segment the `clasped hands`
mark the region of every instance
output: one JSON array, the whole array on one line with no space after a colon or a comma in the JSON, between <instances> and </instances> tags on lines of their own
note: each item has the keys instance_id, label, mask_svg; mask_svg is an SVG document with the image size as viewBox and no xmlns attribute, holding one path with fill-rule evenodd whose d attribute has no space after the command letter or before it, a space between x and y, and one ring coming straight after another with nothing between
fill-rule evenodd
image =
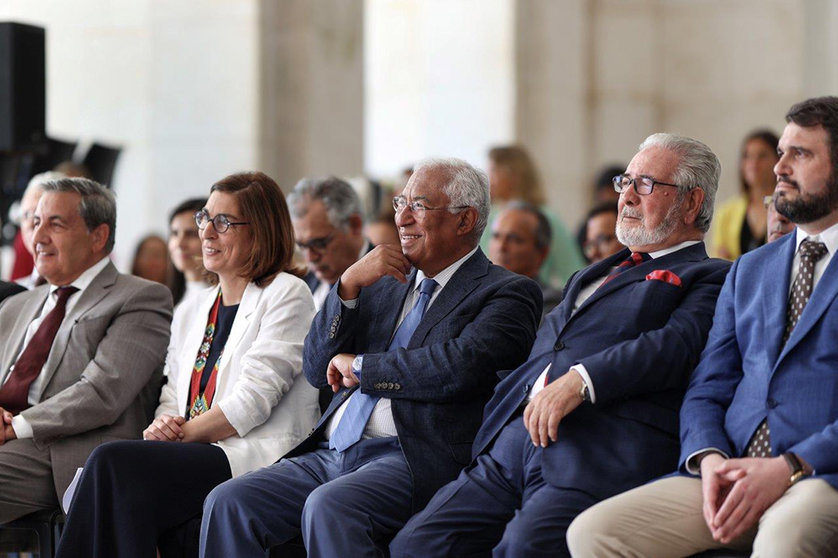
<instances>
[{"instance_id":1,"label":"clasped hands","mask_svg":"<svg viewBox=\"0 0 838 558\"><path fill-rule=\"evenodd\" d=\"M784 457L727 459L715 452L705 456L700 463L703 499L703 516L714 539L726 545L756 525L763 513L781 497L788 487L790 472Z\"/></svg>"},{"instance_id":2,"label":"clasped hands","mask_svg":"<svg viewBox=\"0 0 838 558\"><path fill-rule=\"evenodd\" d=\"M583 380L580 374L573 370L569 371L550 383L537 393L524 409L523 417L524 425L531 437L533 444L544 448L558 439L558 428L560 421L582 403L580 393L583 386Z\"/></svg>"}]
</instances>

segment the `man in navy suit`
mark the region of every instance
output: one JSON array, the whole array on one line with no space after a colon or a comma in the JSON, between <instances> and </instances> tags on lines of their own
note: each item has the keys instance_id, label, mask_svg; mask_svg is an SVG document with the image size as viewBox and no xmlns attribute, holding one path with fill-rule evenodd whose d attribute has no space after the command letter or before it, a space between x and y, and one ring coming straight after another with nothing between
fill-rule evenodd
<instances>
[{"instance_id":1,"label":"man in navy suit","mask_svg":"<svg viewBox=\"0 0 838 558\"><path fill-rule=\"evenodd\" d=\"M541 294L536 282L491 264L477 246L490 212L487 176L460 160L433 160L419 164L402 194L393 200L402 247L381 244L344 272L315 319L305 344L303 372L315 387L331 386L336 395L310 437L276 464L219 486L205 501L201 548L202 556L264 556L266 549L302 535L309 557L372 556L385 550L391 536L470 460L472 442L480 424L483 406L491 395L499 369L515 367L525 359L532 344L541 310Z\"/></svg>"},{"instance_id":2,"label":"man in navy suit","mask_svg":"<svg viewBox=\"0 0 838 558\"><path fill-rule=\"evenodd\" d=\"M614 178L615 189L621 193L617 236L628 248L575 274L567 283L563 302L544 320L527 362L507 376L496 388L473 446L474 461L457 479L440 490L424 510L411 519L391 544L392 556L543 556L566 555L565 532L572 519L591 504L673 469L678 455L678 410L685 387L710 329L714 305L729 264L707 258L702 238L711 221L720 168L717 157L700 141L667 134L654 134L645 140L624 174Z\"/></svg>"},{"instance_id":3,"label":"man in navy suit","mask_svg":"<svg viewBox=\"0 0 838 558\"><path fill-rule=\"evenodd\" d=\"M664 479L605 502L581 516L571 531L571 549L577 555L689 555L708 548L752 548L755 556L838 556L838 337L838 264L833 256L838 248L838 96L809 99L790 108L778 147L776 210L798 226L795 232L741 257L732 268L720 295L709 339L682 406L680 475Z\"/></svg>"}]
</instances>

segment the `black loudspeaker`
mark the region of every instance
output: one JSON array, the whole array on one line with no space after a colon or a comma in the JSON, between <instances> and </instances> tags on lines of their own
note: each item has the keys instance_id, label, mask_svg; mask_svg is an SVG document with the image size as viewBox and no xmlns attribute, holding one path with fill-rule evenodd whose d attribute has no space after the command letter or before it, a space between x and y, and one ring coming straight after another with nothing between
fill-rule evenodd
<instances>
[{"instance_id":1,"label":"black loudspeaker","mask_svg":"<svg viewBox=\"0 0 838 558\"><path fill-rule=\"evenodd\" d=\"M45 140L45 70L45 32L43 28L13 22L0 22L0 152L28 150Z\"/></svg>"}]
</instances>

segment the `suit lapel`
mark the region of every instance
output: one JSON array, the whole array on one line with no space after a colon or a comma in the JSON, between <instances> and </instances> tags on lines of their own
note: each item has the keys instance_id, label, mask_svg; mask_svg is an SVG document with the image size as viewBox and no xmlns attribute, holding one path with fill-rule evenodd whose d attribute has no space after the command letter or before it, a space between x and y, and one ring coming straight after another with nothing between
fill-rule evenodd
<instances>
[{"instance_id":1,"label":"suit lapel","mask_svg":"<svg viewBox=\"0 0 838 558\"><path fill-rule=\"evenodd\" d=\"M370 331L369 338L369 348L367 352L386 352L397 325L406 298L409 292L414 288L417 272L415 267L408 276L406 285L394 280L386 282L379 293L376 293L376 303L377 309L374 315L378 317Z\"/></svg>"},{"instance_id":2,"label":"suit lapel","mask_svg":"<svg viewBox=\"0 0 838 558\"><path fill-rule=\"evenodd\" d=\"M583 269L579 272L574 280L567 288L562 307L565 324L572 316L572 311L581 290L593 281L608 274L611 269L627 258L631 252L626 248L613 255Z\"/></svg>"},{"instance_id":3,"label":"suit lapel","mask_svg":"<svg viewBox=\"0 0 838 558\"><path fill-rule=\"evenodd\" d=\"M797 234L791 233L784 238L775 242L786 242L777 253L778 260L783 263L782 268L778 270L772 270L770 264L765 268L766 274L781 273L775 280L767 280L761 281L764 291L762 302L764 318L763 323L764 332L763 337L766 341L766 345L771 361L776 363L781 350L781 344L785 329L787 312L791 270L796 246L795 238ZM769 279L766 275L765 279Z\"/></svg>"},{"instance_id":4,"label":"suit lapel","mask_svg":"<svg viewBox=\"0 0 838 558\"><path fill-rule=\"evenodd\" d=\"M836 288L838 284L838 258L833 256L813 291L807 304L781 354L780 359L797 345L804 336L812 329L823 314L829 307L838 292ZM788 277L785 282L788 283Z\"/></svg>"},{"instance_id":5,"label":"suit lapel","mask_svg":"<svg viewBox=\"0 0 838 558\"><path fill-rule=\"evenodd\" d=\"M65 317L54 339L50 353L43 369L43 381L42 385L46 388L62 360L68 345L72 331L76 324L80 320L97 304L108 295L118 276L116 268L109 262L91 282L88 287L78 294L79 298Z\"/></svg>"}]
</instances>

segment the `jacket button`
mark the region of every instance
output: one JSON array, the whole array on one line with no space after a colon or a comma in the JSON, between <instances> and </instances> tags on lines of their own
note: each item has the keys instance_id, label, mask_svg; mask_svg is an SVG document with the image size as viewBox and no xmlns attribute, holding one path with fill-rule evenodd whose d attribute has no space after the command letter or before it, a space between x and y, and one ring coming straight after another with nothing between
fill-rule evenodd
<instances>
[{"instance_id":1,"label":"jacket button","mask_svg":"<svg viewBox=\"0 0 838 558\"><path fill-rule=\"evenodd\" d=\"M766 401L766 405L768 409L773 409L778 406L778 402L775 400L770 398Z\"/></svg>"},{"instance_id":2,"label":"jacket button","mask_svg":"<svg viewBox=\"0 0 838 558\"><path fill-rule=\"evenodd\" d=\"M387 389L392 390L394 387L394 383L390 382L388 383L387 384Z\"/></svg>"},{"instance_id":3,"label":"jacket button","mask_svg":"<svg viewBox=\"0 0 838 558\"><path fill-rule=\"evenodd\" d=\"M394 385L394 389L396 390L400 390L401 388L400 384L396 383Z\"/></svg>"},{"instance_id":4,"label":"jacket button","mask_svg":"<svg viewBox=\"0 0 838 558\"><path fill-rule=\"evenodd\" d=\"M560 351L564 349L565 348L565 344L563 342L559 341L557 341L553 348L555 352L556 351Z\"/></svg>"}]
</instances>

